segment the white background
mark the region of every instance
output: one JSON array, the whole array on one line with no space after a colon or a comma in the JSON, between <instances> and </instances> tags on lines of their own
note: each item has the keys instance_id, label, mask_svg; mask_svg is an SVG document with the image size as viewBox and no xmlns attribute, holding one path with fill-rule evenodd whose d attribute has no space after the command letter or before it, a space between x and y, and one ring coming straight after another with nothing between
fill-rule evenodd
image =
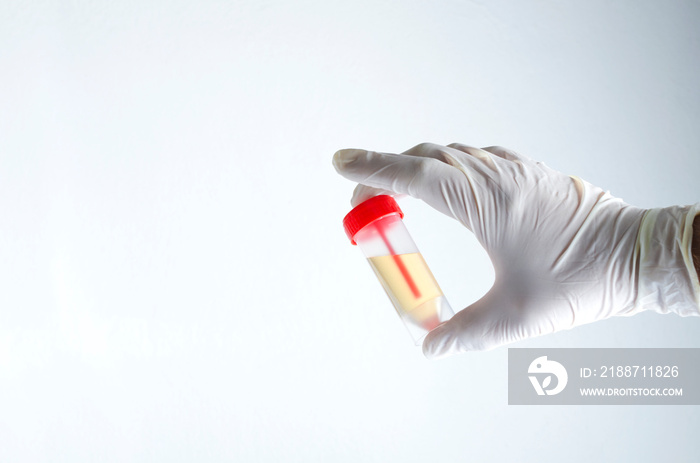
<instances>
[{"instance_id":1,"label":"white background","mask_svg":"<svg viewBox=\"0 0 700 463\"><path fill-rule=\"evenodd\" d=\"M640 207L696 203L700 168L700 4L696 1L297 1L5 1L0 2L0 462L155 461L378 461L696 461L700 420L695 407L519 407L507 405L507 348L429 362L412 343L358 249L349 245L341 226L353 185L333 172L332 152L350 146L398 153L422 141L507 146L598 185ZM410 197L402 201L407 224L454 307L461 308L481 297L494 277L489 261L469 232ZM700 347L700 320L649 314L595 324L520 343L515 347Z\"/></svg>"}]
</instances>

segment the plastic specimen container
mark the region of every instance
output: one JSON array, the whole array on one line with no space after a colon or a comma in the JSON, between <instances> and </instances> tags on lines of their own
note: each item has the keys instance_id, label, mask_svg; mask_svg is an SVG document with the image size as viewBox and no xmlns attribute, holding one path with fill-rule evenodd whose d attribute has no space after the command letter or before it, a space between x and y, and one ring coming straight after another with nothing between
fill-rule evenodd
<instances>
[{"instance_id":1,"label":"plastic specimen container","mask_svg":"<svg viewBox=\"0 0 700 463\"><path fill-rule=\"evenodd\" d=\"M347 214L343 221L346 233L350 239L352 244L360 247L412 337L416 345L420 344L426 334L441 323L452 317L454 313L443 293L405 226L402 219L404 215L393 197L386 195L380 195L369 199L358 205Z\"/></svg>"}]
</instances>

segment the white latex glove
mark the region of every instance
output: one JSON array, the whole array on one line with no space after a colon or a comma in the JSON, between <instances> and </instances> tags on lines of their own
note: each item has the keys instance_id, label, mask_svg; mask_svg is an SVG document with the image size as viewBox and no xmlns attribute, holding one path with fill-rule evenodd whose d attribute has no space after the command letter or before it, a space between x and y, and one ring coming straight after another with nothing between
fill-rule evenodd
<instances>
[{"instance_id":1,"label":"white latex glove","mask_svg":"<svg viewBox=\"0 0 700 463\"><path fill-rule=\"evenodd\" d=\"M377 194L406 194L420 199L441 212L456 219L473 232L492 260L495 271L495 283L486 295L428 334L423 345L425 356L432 358L473 350L486 350L526 338L545 334L614 316L629 316L648 309L663 313L673 312L683 316L700 314L700 286L691 255L692 221L700 210L700 205L646 210L629 205L581 179L562 174L541 163L501 147L480 149L458 144L449 145L421 144L401 154L380 153L361 150L341 150L334 155L334 166L341 175L359 183L352 200L353 205Z\"/></svg>"}]
</instances>

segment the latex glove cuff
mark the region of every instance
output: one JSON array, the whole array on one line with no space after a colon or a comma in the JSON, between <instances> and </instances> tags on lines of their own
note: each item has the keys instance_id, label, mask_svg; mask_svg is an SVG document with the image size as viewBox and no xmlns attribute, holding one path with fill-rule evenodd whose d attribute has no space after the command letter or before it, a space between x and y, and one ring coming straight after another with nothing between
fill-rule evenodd
<instances>
[{"instance_id":1,"label":"latex glove cuff","mask_svg":"<svg viewBox=\"0 0 700 463\"><path fill-rule=\"evenodd\" d=\"M651 310L661 313L672 312L682 316L700 315L700 283L693 261L691 251L693 232L693 220L700 212L700 203L690 206L678 206L648 210L642 220L637 241L638 257L638 286L636 303L633 311L629 315L645 310Z\"/></svg>"}]
</instances>

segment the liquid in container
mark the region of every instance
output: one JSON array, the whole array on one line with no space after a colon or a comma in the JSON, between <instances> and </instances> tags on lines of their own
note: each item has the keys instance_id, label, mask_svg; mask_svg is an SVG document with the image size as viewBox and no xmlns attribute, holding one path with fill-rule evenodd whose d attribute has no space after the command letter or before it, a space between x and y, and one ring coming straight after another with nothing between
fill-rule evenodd
<instances>
[{"instance_id":1,"label":"liquid in container","mask_svg":"<svg viewBox=\"0 0 700 463\"><path fill-rule=\"evenodd\" d=\"M358 245L367 259L417 346L423 339L428 332L453 316L453 312L443 293L405 226L402 219L404 215L393 197L386 195L380 195L369 199L352 209L343 220L345 230L353 245Z\"/></svg>"}]
</instances>

